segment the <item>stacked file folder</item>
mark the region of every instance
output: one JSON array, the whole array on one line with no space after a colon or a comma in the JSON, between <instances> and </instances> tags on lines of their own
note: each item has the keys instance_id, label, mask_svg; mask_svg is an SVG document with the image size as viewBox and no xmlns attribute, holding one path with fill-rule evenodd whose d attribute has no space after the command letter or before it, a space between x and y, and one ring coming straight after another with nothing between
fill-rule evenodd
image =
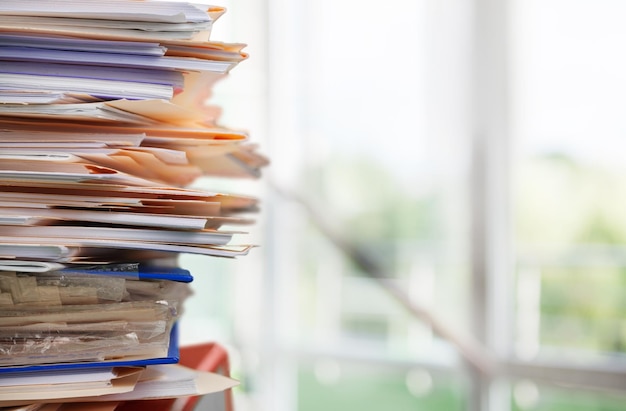
<instances>
[{"instance_id":1,"label":"stacked file folder","mask_svg":"<svg viewBox=\"0 0 626 411\"><path fill-rule=\"evenodd\" d=\"M225 11L222 7L153 0L3 0L0 4L0 406L59 407L56 403L100 401L111 409L132 400L181 397L225 390L236 384L231 379L178 365L177 323L190 292L191 273L178 267L177 256L182 253L231 258L246 255L253 245L234 243L234 236L245 237L250 212L257 212L257 199L247 196L188 188L200 176L255 178L268 162L244 132L219 126L220 107L210 105L211 87L247 56L243 45L210 41L211 27Z\"/></svg>"}]
</instances>

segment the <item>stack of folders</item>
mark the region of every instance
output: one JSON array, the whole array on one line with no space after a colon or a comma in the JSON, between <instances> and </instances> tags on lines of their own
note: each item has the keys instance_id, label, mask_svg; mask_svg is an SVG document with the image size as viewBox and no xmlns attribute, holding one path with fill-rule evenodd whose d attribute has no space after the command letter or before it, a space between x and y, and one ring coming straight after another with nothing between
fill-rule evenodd
<instances>
[{"instance_id":1,"label":"stack of folders","mask_svg":"<svg viewBox=\"0 0 626 411\"><path fill-rule=\"evenodd\" d=\"M155 0L1 0L0 5L0 407L35 410L134 408L129 401L194 396L227 390L237 383L224 375L181 365L176 326L190 291L191 273L177 265L180 253L230 258L248 254L251 244L233 244L233 236L247 233L241 229L252 221L248 215L258 209L255 197L188 188L200 176L254 178L268 162L248 140L247 133L219 126L220 108L209 104L213 85L247 57L241 45L209 40L212 25L225 11L222 7Z\"/></svg>"}]
</instances>

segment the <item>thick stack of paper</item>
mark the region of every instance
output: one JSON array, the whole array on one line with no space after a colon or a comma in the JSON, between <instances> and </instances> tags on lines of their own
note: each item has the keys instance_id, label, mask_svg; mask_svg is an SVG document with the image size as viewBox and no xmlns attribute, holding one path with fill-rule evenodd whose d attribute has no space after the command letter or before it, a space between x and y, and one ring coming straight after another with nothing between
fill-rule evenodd
<instances>
[{"instance_id":1,"label":"thick stack of paper","mask_svg":"<svg viewBox=\"0 0 626 411\"><path fill-rule=\"evenodd\" d=\"M221 7L153 0L3 0L0 4L0 406L81 401L114 401L202 394L231 387L233 380L180 367L175 327L189 292L190 273L177 267L176 259L180 252L222 257L244 256L252 245L233 243L233 236L251 221L245 214L258 209L255 197L185 188L203 174L219 177L257 177L267 161L243 132L219 127L220 108L207 104L213 85L245 58L244 45L209 41L212 24L226 11Z\"/></svg>"}]
</instances>

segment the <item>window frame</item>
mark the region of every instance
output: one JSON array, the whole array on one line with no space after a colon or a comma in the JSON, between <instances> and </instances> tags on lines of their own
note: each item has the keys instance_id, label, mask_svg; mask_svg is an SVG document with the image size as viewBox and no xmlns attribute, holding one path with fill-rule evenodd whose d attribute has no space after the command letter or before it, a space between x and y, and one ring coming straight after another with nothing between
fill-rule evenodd
<instances>
[{"instance_id":1,"label":"window frame","mask_svg":"<svg viewBox=\"0 0 626 411\"><path fill-rule=\"evenodd\" d=\"M462 58L468 69L464 104L473 108L460 123L469 140L471 158L469 167L471 222L469 238L471 265L471 326L470 331L494 356L496 367L492 375L486 375L466 366L470 383L467 406L468 411L502 411L511 409L512 383L523 378L544 383L624 392L626 385L626 368L623 363L586 366L555 362L523 361L516 359L512 349L514 341L514 247L511 229L511 152L512 148L510 87L512 74L510 65L511 33L511 0L474 0L470 2L443 0L446 6L426 8L435 20L458 20L457 12L465 20L458 30L467 34L469 55ZM244 351L256 351L260 359L259 373L255 376L259 389L259 405L264 409L291 411L297 408L295 376L297 372L294 362L322 358L378 364L404 371L416 367L441 372L457 373L462 364L437 364L407 361L394 361L381 357L361 357L350 353L323 349L311 350L294 347L285 332L294 322L294 317L287 314L295 303L289 289L294 286L290 266L297 262L279 260L289 254L289 245L284 242L284 233L273 232L272 227L279 216L293 215L304 218L288 201L271 193L264 201L264 211L261 215L266 232L262 242L267 256L262 271L262 286L258 291L266 304L257 315L260 322L265 325L258 334L243 339L240 344ZM286 34L312 28L300 23L306 19L305 3L282 0L267 0L257 3L248 0L234 6L240 8L228 17L241 20L241 26L257 18L263 18L265 25L261 33L264 50L254 50L255 56L266 64L262 73L267 87L258 101L262 102L268 119L264 130L271 154L273 145L288 144L294 146L289 150L298 153L306 149L306 142L274 140L268 136L291 136L295 126L292 122L300 115L290 101L296 97L297 87L290 91L273 85L293 78L306 64L305 51L298 51L299 36ZM289 169L295 162L279 161L269 171L274 181L288 185L293 176ZM301 55L300 63L280 68L273 63L273 57L283 50L290 50ZM265 9L265 15L246 16L246 6ZM438 59L433 59L431 73L437 71ZM440 131L437 125L431 125L431 131Z\"/></svg>"}]
</instances>

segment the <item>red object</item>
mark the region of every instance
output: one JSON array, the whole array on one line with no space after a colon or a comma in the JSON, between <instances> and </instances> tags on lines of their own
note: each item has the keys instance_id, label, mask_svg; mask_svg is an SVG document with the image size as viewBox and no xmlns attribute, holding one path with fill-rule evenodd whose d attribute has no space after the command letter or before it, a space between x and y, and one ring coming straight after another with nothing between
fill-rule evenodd
<instances>
[{"instance_id":1,"label":"red object","mask_svg":"<svg viewBox=\"0 0 626 411\"><path fill-rule=\"evenodd\" d=\"M218 373L225 376L230 376L230 366L227 352L221 345L212 342L188 346L180 348L180 364L193 369ZM182 411L192 411L201 397L196 396L182 399L185 403ZM233 411L232 389L224 391L226 408L227 411Z\"/></svg>"},{"instance_id":2,"label":"red object","mask_svg":"<svg viewBox=\"0 0 626 411\"><path fill-rule=\"evenodd\" d=\"M200 344L180 347L180 359L179 363L184 366L198 370L218 373L225 376L230 376L230 371L228 355L227 351L220 345L216 343L211 342ZM201 397L197 396L173 399L130 401L120 404L115 411L168 411L172 410L193 411ZM224 391L225 399L225 411L233 411L233 401L231 389Z\"/></svg>"}]
</instances>

